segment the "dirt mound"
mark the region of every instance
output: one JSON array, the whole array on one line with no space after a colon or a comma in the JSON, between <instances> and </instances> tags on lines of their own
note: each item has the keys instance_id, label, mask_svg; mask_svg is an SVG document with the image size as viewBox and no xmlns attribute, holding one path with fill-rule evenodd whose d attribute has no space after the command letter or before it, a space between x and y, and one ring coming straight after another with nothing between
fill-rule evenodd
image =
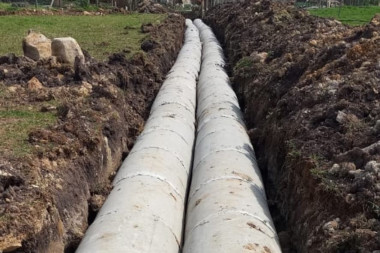
<instances>
[{"instance_id":1,"label":"dirt mound","mask_svg":"<svg viewBox=\"0 0 380 253\"><path fill-rule=\"evenodd\" d=\"M35 62L24 57L8 56L0 57L0 117L5 117L8 123L1 118L0 135L4 124L18 124L27 116L43 120L49 115L55 120L49 127L35 127L28 133L27 140L20 139L21 147L28 149L27 155L17 155L11 148L0 149L0 250L16 252L73 252L96 213L110 189L110 183L116 170L133 145L136 137L140 132L149 113L149 109L166 73L172 65L181 46L184 29L184 18L170 14L167 19L159 25L150 27L148 38L156 44L154 48L145 53L138 53L129 60L122 54L113 54L107 62L98 62L86 53L86 64L77 63L74 69L67 66L58 64L52 59ZM31 87L27 84L33 77L33 82L43 84Z\"/></svg>"},{"instance_id":2,"label":"dirt mound","mask_svg":"<svg viewBox=\"0 0 380 253\"><path fill-rule=\"evenodd\" d=\"M306 12L288 5L266 1L249 1L239 4L228 4L215 8L208 13L206 20L214 29L225 45L233 78L233 83L244 111L251 138L255 146L266 184L267 193L284 251L313 252L370 252L380 249L380 112L380 79L380 29L378 16L367 26L360 28L350 28L337 21L313 17Z\"/></svg>"},{"instance_id":3,"label":"dirt mound","mask_svg":"<svg viewBox=\"0 0 380 253\"><path fill-rule=\"evenodd\" d=\"M155 2L151 0L142 0L138 5L137 11L140 13L167 13L168 11L167 9L160 4Z\"/></svg>"}]
</instances>

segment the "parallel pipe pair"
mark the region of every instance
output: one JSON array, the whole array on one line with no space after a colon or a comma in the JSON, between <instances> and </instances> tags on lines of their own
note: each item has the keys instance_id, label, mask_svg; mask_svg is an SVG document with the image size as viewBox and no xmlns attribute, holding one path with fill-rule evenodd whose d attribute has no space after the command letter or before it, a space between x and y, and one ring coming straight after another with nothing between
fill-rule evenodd
<instances>
[{"instance_id":1,"label":"parallel pipe pair","mask_svg":"<svg viewBox=\"0 0 380 253\"><path fill-rule=\"evenodd\" d=\"M134 147L120 169L114 181L114 188L76 252L155 252L176 253L180 251L182 243L183 216L194 141L195 123L195 86L200 67L201 51L198 28L203 42L202 61L202 68L197 89L197 136L193 166L192 183L188 198L187 218L183 253L242 252L281 252L273 223L270 216L259 170L257 166L252 145L249 140L236 96L230 86L228 77L224 70L223 51L210 28L199 20L195 21L196 28L189 19L185 21L187 26L184 45L179 54L175 64L169 73L153 105L149 119Z\"/></svg>"}]
</instances>

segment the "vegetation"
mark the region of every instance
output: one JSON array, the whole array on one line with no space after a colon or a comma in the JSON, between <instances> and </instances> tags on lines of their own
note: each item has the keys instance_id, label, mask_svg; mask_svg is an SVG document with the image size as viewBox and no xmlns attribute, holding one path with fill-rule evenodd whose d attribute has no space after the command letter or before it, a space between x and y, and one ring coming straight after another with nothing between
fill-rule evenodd
<instances>
[{"instance_id":1,"label":"vegetation","mask_svg":"<svg viewBox=\"0 0 380 253\"><path fill-rule=\"evenodd\" d=\"M355 26L367 24L372 18L375 14L380 13L380 6L365 6L361 7L355 6L342 6L339 11L339 7L329 8L314 9L310 9L309 12L313 15L317 16L330 18L334 18L340 21L345 24Z\"/></svg>"},{"instance_id":2,"label":"vegetation","mask_svg":"<svg viewBox=\"0 0 380 253\"><path fill-rule=\"evenodd\" d=\"M56 115L50 112L40 112L34 108L19 108L21 109L9 110L0 110L0 149L3 152L9 152L17 156L21 156L29 153L32 147L27 141L28 137L28 133L37 128L42 128L54 123L56 120Z\"/></svg>"},{"instance_id":3,"label":"vegetation","mask_svg":"<svg viewBox=\"0 0 380 253\"><path fill-rule=\"evenodd\" d=\"M10 3L6 3L0 2L0 10L10 11L15 9Z\"/></svg>"},{"instance_id":4,"label":"vegetation","mask_svg":"<svg viewBox=\"0 0 380 253\"><path fill-rule=\"evenodd\" d=\"M132 54L140 50L140 42L146 35L140 32L140 28L143 23L159 23L167 16L163 14L134 14L130 15L85 16L5 16L0 16L0 34L7 34L7 36L3 36L0 46L0 56L11 52L21 56L22 48L21 44L22 40L26 35L28 30L31 29L38 31L51 38L71 36L76 39L83 49L87 50L92 56L100 60L106 59L109 54L127 49Z\"/></svg>"}]
</instances>

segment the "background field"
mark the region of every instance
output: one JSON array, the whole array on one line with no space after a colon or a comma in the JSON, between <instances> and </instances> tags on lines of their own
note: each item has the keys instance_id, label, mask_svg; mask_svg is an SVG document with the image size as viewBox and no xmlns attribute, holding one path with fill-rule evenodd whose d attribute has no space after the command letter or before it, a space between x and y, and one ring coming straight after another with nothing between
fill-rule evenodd
<instances>
[{"instance_id":1,"label":"background field","mask_svg":"<svg viewBox=\"0 0 380 253\"><path fill-rule=\"evenodd\" d=\"M133 14L129 15L86 16L0 16L0 34L2 34L2 43L0 43L0 55L11 53L18 55L22 55L22 39L26 36L29 29L41 32L49 38L70 36L76 39L82 48L88 51L94 57L100 59L105 59L111 53L118 52L124 49L129 49L132 53L139 50L141 41L146 35L140 32L140 28L143 23L158 23L164 19L166 15L160 14Z\"/></svg>"},{"instance_id":2,"label":"background field","mask_svg":"<svg viewBox=\"0 0 380 253\"><path fill-rule=\"evenodd\" d=\"M380 6L365 6L361 7L357 6L342 6L339 13L339 7L329 8L314 9L310 9L309 12L313 15L323 17L334 18L341 21L342 23L355 26L363 25L369 22L376 13L380 13Z\"/></svg>"}]
</instances>

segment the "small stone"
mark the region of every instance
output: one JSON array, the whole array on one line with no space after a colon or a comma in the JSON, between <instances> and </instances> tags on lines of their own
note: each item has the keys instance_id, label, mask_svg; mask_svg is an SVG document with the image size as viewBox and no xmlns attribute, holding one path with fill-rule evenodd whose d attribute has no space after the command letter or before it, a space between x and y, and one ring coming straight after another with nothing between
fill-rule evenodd
<instances>
[{"instance_id":1,"label":"small stone","mask_svg":"<svg viewBox=\"0 0 380 253\"><path fill-rule=\"evenodd\" d=\"M268 54L267 52L260 52L262 53L258 53L257 55L260 59L261 64L262 63L265 62L266 58L267 58Z\"/></svg>"},{"instance_id":2,"label":"small stone","mask_svg":"<svg viewBox=\"0 0 380 253\"><path fill-rule=\"evenodd\" d=\"M21 242L15 242L11 243L5 246L2 250L2 252L6 253L7 252L11 252L21 247L22 247L22 246Z\"/></svg>"},{"instance_id":3,"label":"small stone","mask_svg":"<svg viewBox=\"0 0 380 253\"><path fill-rule=\"evenodd\" d=\"M336 121L342 124L343 123L344 123L347 116L347 114L341 111L338 111L337 118L336 116Z\"/></svg>"},{"instance_id":4,"label":"small stone","mask_svg":"<svg viewBox=\"0 0 380 253\"><path fill-rule=\"evenodd\" d=\"M330 168L329 173L332 174L338 174L340 170L340 165L338 164L332 164L334 165Z\"/></svg>"},{"instance_id":5,"label":"small stone","mask_svg":"<svg viewBox=\"0 0 380 253\"><path fill-rule=\"evenodd\" d=\"M17 87L15 86L10 86L9 88L8 86L8 91L12 93L15 93L17 91Z\"/></svg>"},{"instance_id":6,"label":"small stone","mask_svg":"<svg viewBox=\"0 0 380 253\"><path fill-rule=\"evenodd\" d=\"M42 88L43 88L43 86L39 80L35 77L34 77L28 81L27 85L28 89L33 91L38 90Z\"/></svg>"},{"instance_id":7,"label":"small stone","mask_svg":"<svg viewBox=\"0 0 380 253\"><path fill-rule=\"evenodd\" d=\"M105 197L101 195L96 194L92 196L91 196L90 200L89 203L90 201L90 206L93 211L97 211L100 210L100 209L105 201Z\"/></svg>"},{"instance_id":8,"label":"small stone","mask_svg":"<svg viewBox=\"0 0 380 253\"><path fill-rule=\"evenodd\" d=\"M326 231L324 232L329 234L332 233L339 228L339 224L338 223L339 219L335 219L335 220L330 221L326 223L323 226L323 230Z\"/></svg>"},{"instance_id":9,"label":"small stone","mask_svg":"<svg viewBox=\"0 0 380 253\"><path fill-rule=\"evenodd\" d=\"M352 171L356 170L356 165L354 163L350 162L344 162L346 163L341 163L340 165L342 169L343 167L343 169L348 171Z\"/></svg>"},{"instance_id":10,"label":"small stone","mask_svg":"<svg viewBox=\"0 0 380 253\"><path fill-rule=\"evenodd\" d=\"M54 111L58 108L57 107L50 105L46 105L48 106L42 106L40 110L42 112L49 112Z\"/></svg>"},{"instance_id":11,"label":"small stone","mask_svg":"<svg viewBox=\"0 0 380 253\"><path fill-rule=\"evenodd\" d=\"M82 86L82 88L81 86L78 90L78 95L82 96L84 97L89 95L90 93L89 89L86 89L88 88Z\"/></svg>"},{"instance_id":12,"label":"small stone","mask_svg":"<svg viewBox=\"0 0 380 253\"><path fill-rule=\"evenodd\" d=\"M352 170L348 171L348 174L355 177L356 178L361 177L363 174L364 170L360 170L361 169L357 170Z\"/></svg>"},{"instance_id":13,"label":"small stone","mask_svg":"<svg viewBox=\"0 0 380 253\"><path fill-rule=\"evenodd\" d=\"M82 84L84 87L90 90L92 90L92 85L89 83L85 81L83 81Z\"/></svg>"},{"instance_id":14,"label":"small stone","mask_svg":"<svg viewBox=\"0 0 380 253\"><path fill-rule=\"evenodd\" d=\"M91 13L87 11L83 11L83 15L88 16L92 15L91 14Z\"/></svg>"},{"instance_id":15,"label":"small stone","mask_svg":"<svg viewBox=\"0 0 380 253\"><path fill-rule=\"evenodd\" d=\"M313 46L317 46L318 42L316 40L312 40L308 42L310 43L309 44Z\"/></svg>"},{"instance_id":16,"label":"small stone","mask_svg":"<svg viewBox=\"0 0 380 253\"><path fill-rule=\"evenodd\" d=\"M345 198L346 203L350 204L354 202L356 199L355 195L353 194L347 194Z\"/></svg>"}]
</instances>

